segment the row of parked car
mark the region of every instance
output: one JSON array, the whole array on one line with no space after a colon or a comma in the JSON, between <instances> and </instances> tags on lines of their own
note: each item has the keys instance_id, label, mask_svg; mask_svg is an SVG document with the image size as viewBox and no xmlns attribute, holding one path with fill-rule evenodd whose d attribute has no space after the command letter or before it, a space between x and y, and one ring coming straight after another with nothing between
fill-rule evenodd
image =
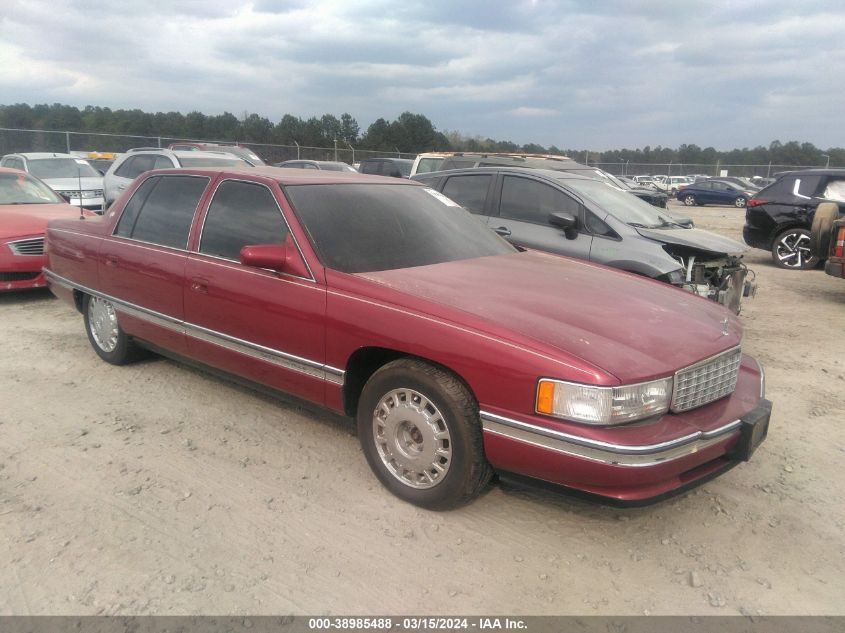
<instances>
[{"instance_id":1,"label":"row of parked car","mask_svg":"<svg viewBox=\"0 0 845 633\"><path fill-rule=\"evenodd\" d=\"M690 220L674 217L608 177L557 157L453 155L434 170L404 178L386 178L327 168L276 169L201 148L154 150L130 151L108 169L113 173L141 156L174 156L181 162L142 172L127 183L103 217L74 209L38 180L20 169L0 169L0 202L12 209L3 219L16 233L0 260L43 264L28 281L41 279L81 312L92 348L107 362L123 365L147 348L215 367L355 417L363 450L377 478L401 499L429 508L452 507L476 497L495 471L541 479L624 503L643 503L683 490L746 460L765 437L770 413L760 365L740 352L741 323L717 302L738 313L742 296L755 290L740 257L745 246L695 228ZM183 165L179 151L212 164ZM378 168L395 177L393 159L382 159ZM800 174L794 191L808 191L807 174ZM831 195L839 187L832 177L820 195ZM609 264L628 273L624 275L582 260ZM41 236L24 219L36 217Z\"/></svg>"}]
</instances>

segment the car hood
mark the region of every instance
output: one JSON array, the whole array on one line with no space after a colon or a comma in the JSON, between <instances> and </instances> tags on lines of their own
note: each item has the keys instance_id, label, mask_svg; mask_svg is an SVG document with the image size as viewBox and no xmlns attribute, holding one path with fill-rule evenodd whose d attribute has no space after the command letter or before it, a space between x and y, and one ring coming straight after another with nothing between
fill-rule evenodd
<instances>
[{"instance_id":1,"label":"car hood","mask_svg":"<svg viewBox=\"0 0 845 633\"><path fill-rule=\"evenodd\" d=\"M628 190L628 192L638 196L646 196L660 198L669 198L665 193L657 191L651 188L643 187L636 187Z\"/></svg>"},{"instance_id":2,"label":"car hood","mask_svg":"<svg viewBox=\"0 0 845 633\"><path fill-rule=\"evenodd\" d=\"M56 204L0 205L0 239L8 239L43 234L49 221L55 219L69 219L80 216L78 207L63 203Z\"/></svg>"},{"instance_id":3,"label":"car hood","mask_svg":"<svg viewBox=\"0 0 845 633\"><path fill-rule=\"evenodd\" d=\"M654 229L636 228L635 230L643 237L666 244L675 245L721 255L728 254L738 255L747 251L748 247L736 241L701 229L693 228L688 229L682 228L667 227L667 228Z\"/></svg>"},{"instance_id":4,"label":"car hood","mask_svg":"<svg viewBox=\"0 0 845 633\"><path fill-rule=\"evenodd\" d=\"M472 259L434 265L357 275L400 292L460 311L454 314L431 306L431 315L464 321L462 325L479 329L479 322L488 326L484 333L514 342L533 341L533 348L552 355L557 350L570 357L577 357L615 376L622 382L640 381L672 374L677 370L737 345L741 342L741 326L738 318L718 304L665 284L583 261L530 251L524 253ZM462 320L461 314L472 316Z\"/></svg>"},{"instance_id":5,"label":"car hood","mask_svg":"<svg viewBox=\"0 0 845 633\"><path fill-rule=\"evenodd\" d=\"M81 179L77 178L59 178L41 179L54 190L70 190L75 191L79 190L81 181L82 190L103 189L103 177L82 177Z\"/></svg>"}]
</instances>

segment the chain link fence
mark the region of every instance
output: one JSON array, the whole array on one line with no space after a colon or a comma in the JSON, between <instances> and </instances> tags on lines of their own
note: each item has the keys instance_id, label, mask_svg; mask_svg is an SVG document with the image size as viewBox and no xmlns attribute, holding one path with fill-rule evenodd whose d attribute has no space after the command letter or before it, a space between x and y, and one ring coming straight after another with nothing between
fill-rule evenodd
<instances>
[{"instance_id":1,"label":"chain link fence","mask_svg":"<svg viewBox=\"0 0 845 633\"><path fill-rule=\"evenodd\" d=\"M195 142L227 144L232 145L233 141L179 138L162 136L124 135L97 133L0 128L0 156L11 153L32 152L54 152L59 153L82 152L97 152L120 153L132 148L143 147L166 148L169 144L179 142ZM269 164L295 159L330 161L339 161L351 164L370 157L414 158L416 153L382 151L358 149L341 142L332 147L318 147L242 142L237 144L248 147Z\"/></svg>"},{"instance_id":2,"label":"chain link fence","mask_svg":"<svg viewBox=\"0 0 845 633\"><path fill-rule=\"evenodd\" d=\"M176 138L163 136L125 135L63 131L55 131L0 128L0 156L11 153L28 152L104 152L119 153L136 147L165 147L174 142L201 142L233 145L233 141ZM771 177L779 172L814 167L805 165L742 164L633 163L629 162L589 162L593 165L615 175L693 175L720 176L724 170L731 176L754 177ZM237 143L250 148L269 164L295 159L330 161L340 161L352 164L369 157L385 157L414 158L417 153L409 153L358 149L342 142L337 142L331 147L320 147L242 142Z\"/></svg>"}]
</instances>

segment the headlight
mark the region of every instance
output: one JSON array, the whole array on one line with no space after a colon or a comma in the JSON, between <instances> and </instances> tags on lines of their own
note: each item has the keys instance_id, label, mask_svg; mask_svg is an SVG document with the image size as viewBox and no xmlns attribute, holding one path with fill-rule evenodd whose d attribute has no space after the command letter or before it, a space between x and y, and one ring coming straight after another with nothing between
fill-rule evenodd
<instances>
[{"instance_id":1,"label":"headlight","mask_svg":"<svg viewBox=\"0 0 845 633\"><path fill-rule=\"evenodd\" d=\"M571 383L548 379L540 379L538 386L536 404L536 412L578 422L595 425L614 425L632 421L664 413L668 410L672 395L673 380L671 377L643 383L613 387L600 387Z\"/></svg>"}]
</instances>

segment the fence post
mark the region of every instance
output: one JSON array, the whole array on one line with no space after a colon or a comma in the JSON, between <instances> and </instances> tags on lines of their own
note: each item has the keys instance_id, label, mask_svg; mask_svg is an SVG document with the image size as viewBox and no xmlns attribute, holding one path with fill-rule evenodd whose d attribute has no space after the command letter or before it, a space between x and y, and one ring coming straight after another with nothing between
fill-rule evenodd
<instances>
[{"instance_id":1,"label":"fence post","mask_svg":"<svg viewBox=\"0 0 845 633\"><path fill-rule=\"evenodd\" d=\"M300 147L298 143L294 140L293 142L295 143L297 150L297 159L300 159Z\"/></svg>"},{"instance_id":2,"label":"fence post","mask_svg":"<svg viewBox=\"0 0 845 633\"><path fill-rule=\"evenodd\" d=\"M161 136L157 137L158 144L158 148L160 148L162 147L161 140Z\"/></svg>"},{"instance_id":3,"label":"fence post","mask_svg":"<svg viewBox=\"0 0 845 633\"><path fill-rule=\"evenodd\" d=\"M65 132L66 138L66 143L67 153L70 153L71 151L70 137L70 133L71 132L67 131Z\"/></svg>"}]
</instances>

